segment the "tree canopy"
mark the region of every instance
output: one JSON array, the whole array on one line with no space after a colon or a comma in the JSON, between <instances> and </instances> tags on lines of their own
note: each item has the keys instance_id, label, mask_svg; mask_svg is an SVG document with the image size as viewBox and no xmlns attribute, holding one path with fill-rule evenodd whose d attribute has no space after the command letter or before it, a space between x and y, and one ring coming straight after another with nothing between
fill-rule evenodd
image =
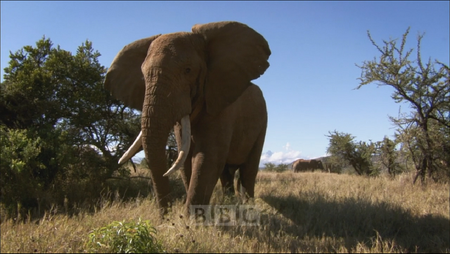
<instances>
[{"instance_id":1,"label":"tree canopy","mask_svg":"<svg viewBox=\"0 0 450 254\"><path fill-rule=\"evenodd\" d=\"M74 54L59 47L54 47L50 39L44 37L36 42L36 46L26 46L14 53L10 53L9 66L5 68L4 82L0 84L0 117L2 157L1 170L1 191L2 203L9 208L16 206L16 202L28 208L40 206L46 196L48 203L59 203L65 195L75 199L73 189L76 185L80 192L85 187L85 196L100 194L99 190L88 191L89 188L102 188L105 179L122 170L117 164L118 158L134 139L140 129L140 116L117 100L111 97L110 93L102 88L106 69L98 60L100 53L94 50L90 41L83 42ZM25 190L21 195L17 194L18 189Z\"/></svg>"},{"instance_id":2,"label":"tree canopy","mask_svg":"<svg viewBox=\"0 0 450 254\"><path fill-rule=\"evenodd\" d=\"M411 153L417 172L414 183L420 175L423 182L427 176L436 176L443 173L450 178L450 141L449 137L450 129L450 98L449 67L445 64L437 60L433 61L423 61L421 54L421 41L424 35L419 33L417 40L416 59L410 60L414 49L406 50L405 45L410 28L403 35L399 46L396 40L383 41L383 47L377 44L368 32L369 39L380 53L380 57L369 61L364 61L362 65L357 65L361 70L360 84L357 88L373 83L383 86L391 86L394 90L391 97L397 102L407 101L412 109L411 113L402 115L397 118L391 117L392 121L398 126L398 136Z\"/></svg>"}]
</instances>

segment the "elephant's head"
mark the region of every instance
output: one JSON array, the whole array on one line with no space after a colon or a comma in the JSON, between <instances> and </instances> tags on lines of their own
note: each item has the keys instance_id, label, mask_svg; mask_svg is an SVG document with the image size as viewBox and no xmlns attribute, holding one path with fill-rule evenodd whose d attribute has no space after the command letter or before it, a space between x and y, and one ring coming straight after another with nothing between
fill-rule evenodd
<instances>
[{"instance_id":1,"label":"elephant's head","mask_svg":"<svg viewBox=\"0 0 450 254\"><path fill-rule=\"evenodd\" d=\"M161 178L166 169L165 148L167 138L172 127L177 124L186 125L194 125L199 112L206 112L211 115L217 115L226 107L235 101L251 83L250 81L262 75L269 66L268 58L271 53L267 41L258 33L246 25L236 22L217 22L193 26L192 32L180 32L153 36L136 41L124 47L115 58L106 75L105 86L111 92L113 96L121 100L128 106L142 111L142 144L144 148L154 183L161 182L156 178ZM186 142L190 143L190 134L183 133Z\"/></svg>"},{"instance_id":2,"label":"elephant's head","mask_svg":"<svg viewBox=\"0 0 450 254\"><path fill-rule=\"evenodd\" d=\"M324 168L321 160L316 159L312 159L311 162L312 167L313 171L315 169L319 169L323 170Z\"/></svg>"}]
</instances>

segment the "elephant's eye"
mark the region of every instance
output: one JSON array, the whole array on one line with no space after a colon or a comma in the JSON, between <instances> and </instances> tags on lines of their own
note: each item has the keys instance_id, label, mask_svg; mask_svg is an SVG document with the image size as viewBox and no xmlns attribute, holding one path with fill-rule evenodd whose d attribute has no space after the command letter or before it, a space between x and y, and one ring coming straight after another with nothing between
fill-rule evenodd
<instances>
[{"instance_id":1,"label":"elephant's eye","mask_svg":"<svg viewBox=\"0 0 450 254\"><path fill-rule=\"evenodd\" d=\"M187 74L191 72L191 69L190 68L186 68L185 71L186 75Z\"/></svg>"}]
</instances>

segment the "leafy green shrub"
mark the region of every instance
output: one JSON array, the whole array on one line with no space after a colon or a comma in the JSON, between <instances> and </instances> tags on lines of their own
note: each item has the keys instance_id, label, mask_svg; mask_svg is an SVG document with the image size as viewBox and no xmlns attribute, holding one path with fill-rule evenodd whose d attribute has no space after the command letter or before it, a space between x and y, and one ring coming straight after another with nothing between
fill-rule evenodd
<instances>
[{"instance_id":1,"label":"leafy green shrub","mask_svg":"<svg viewBox=\"0 0 450 254\"><path fill-rule=\"evenodd\" d=\"M69 206L77 204L94 205L102 195L102 190L107 189L106 180L126 170L117 164L118 158L133 141L140 129L140 116L121 102L112 98L109 92L102 87L106 70L98 61L100 53L94 50L91 42L86 41L73 53L54 46L51 40L44 37L33 46L26 46L10 55L9 65L5 69L4 81L0 82L0 115L1 135L0 146L1 150L0 173L1 198L0 202L9 212L19 210L32 216L39 215L53 207L63 205L66 195Z\"/></svg>"},{"instance_id":2,"label":"leafy green shrub","mask_svg":"<svg viewBox=\"0 0 450 254\"><path fill-rule=\"evenodd\" d=\"M266 163L264 164L265 168L265 171L270 172L283 172L288 170L288 164L283 164L276 165L273 163Z\"/></svg>"},{"instance_id":3,"label":"leafy green shrub","mask_svg":"<svg viewBox=\"0 0 450 254\"><path fill-rule=\"evenodd\" d=\"M333 160L345 161L347 163L352 166L355 171L358 175L362 175L375 176L379 175L379 168L375 167L372 162L372 158L376 151L374 143L370 142L367 143L362 141L356 142L355 137L347 133L339 132L335 130L334 132L329 132L330 143L327 152L332 155Z\"/></svg>"},{"instance_id":4,"label":"leafy green shrub","mask_svg":"<svg viewBox=\"0 0 450 254\"><path fill-rule=\"evenodd\" d=\"M36 202L35 195L43 189L44 183L40 177L40 172L44 167L37 158L41 152L41 139L38 137L34 139L27 137L27 130L10 130L0 125L0 145L1 151L0 170L1 196L1 201L7 211L8 215L13 216L24 211L17 211L16 207L28 207L30 202Z\"/></svg>"},{"instance_id":5,"label":"leafy green shrub","mask_svg":"<svg viewBox=\"0 0 450 254\"><path fill-rule=\"evenodd\" d=\"M137 222L132 221L128 222L122 221L123 222L115 221L106 226L94 230L93 232L89 234L89 239L86 243L86 249L90 252L104 252L127 253L154 253L165 252L161 244L156 238L156 229L152 226L148 220L143 221L139 218Z\"/></svg>"}]
</instances>

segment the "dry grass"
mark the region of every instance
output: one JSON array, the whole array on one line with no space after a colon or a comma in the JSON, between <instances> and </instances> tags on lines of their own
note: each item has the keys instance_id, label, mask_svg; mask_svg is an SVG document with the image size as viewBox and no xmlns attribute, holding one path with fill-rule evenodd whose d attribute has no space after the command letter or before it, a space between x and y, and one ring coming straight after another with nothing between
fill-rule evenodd
<instances>
[{"instance_id":1,"label":"dry grass","mask_svg":"<svg viewBox=\"0 0 450 254\"><path fill-rule=\"evenodd\" d=\"M255 199L247 203L256 207L261 214L259 226L197 226L193 220L182 216L182 203L178 200L173 206L173 211L162 221L151 198L142 198L127 202L117 201L104 203L100 209L94 213L81 213L71 216L49 212L41 220L16 223L11 219L1 222L1 252L84 252L84 243L88 238L88 234L95 228L105 226L111 222L141 218L150 220L157 229L157 235L168 252L363 252L450 252L449 184L430 183L426 186L411 185L411 176L403 175L393 180L386 178L369 178L357 176L320 173L269 173L261 172L258 176ZM223 198L218 187L212 200L212 204L234 204L238 201L234 198Z\"/></svg>"}]
</instances>

